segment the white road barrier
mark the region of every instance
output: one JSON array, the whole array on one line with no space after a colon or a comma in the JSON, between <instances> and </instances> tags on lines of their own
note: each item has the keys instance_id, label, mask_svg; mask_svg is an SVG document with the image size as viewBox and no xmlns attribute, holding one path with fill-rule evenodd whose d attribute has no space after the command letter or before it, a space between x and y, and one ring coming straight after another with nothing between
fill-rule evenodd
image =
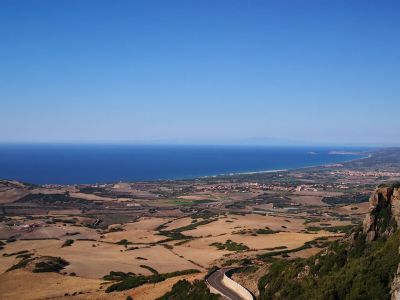
<instances>
[{"instance_id":1,"label":"white road barrier","mask_svg":"<svg viewBox=\"0 0 400 300\"><path fill-rule=\"evenodd\" d=\"M245 300L254 300L253 296L249 291L239 284L228 277L229 276L224 275L223 280L222 279L223 284L233 290Z\"/></svg>"},{"instance_id":2,"label":"white road barrier","mask_svg":"<svg viewBox=\"0 0 400 300\"><path fill-rule=\"evenodd\" d=\"M244 300L254 300L253 295L245 288L239 284L228 277L225 273L226 272L233 269L220 269L206 277L206 281L212 293L219 294L231 300L235 300L239 299ZM220 278L217 280L214 278ZM231 292L227 292L228 289Z\"/></svg>"}]
</instances>

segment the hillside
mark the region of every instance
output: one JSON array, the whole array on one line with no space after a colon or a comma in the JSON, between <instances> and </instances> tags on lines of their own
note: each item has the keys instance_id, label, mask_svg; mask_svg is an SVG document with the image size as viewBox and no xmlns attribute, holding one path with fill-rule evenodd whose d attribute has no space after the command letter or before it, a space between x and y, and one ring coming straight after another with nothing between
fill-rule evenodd
<instances>
[{"instance_id":1,"label":"hillside","mask_svg":"<svg viewBox=\"0 0 400 300\"><path fill-rule=\"evenodd\" d=\"M344 238L334 242L328 248L317 255L307 259L283 260L275 260L270 263L268 271L259 281L260 299L374 299L400 299L400 279L396 275L399 263L400 230L397 229L400 221L400 188L397 184L393 186L381 186L374 191L370 198L370 210L364 221L363 226L355 229Z\"/></svg>"}]
</instances>

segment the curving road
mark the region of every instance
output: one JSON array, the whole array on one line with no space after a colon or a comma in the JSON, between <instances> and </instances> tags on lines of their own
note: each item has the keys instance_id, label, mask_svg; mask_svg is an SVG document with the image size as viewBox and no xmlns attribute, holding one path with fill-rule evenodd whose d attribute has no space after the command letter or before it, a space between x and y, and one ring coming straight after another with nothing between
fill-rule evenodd
<instances>
[{"instance_id":1,"label":"curving road","mask_svg":"<svg viewBox=\"0 0 400 300\"><path fill-rule=\"evenodd\" d=\"M206 282L212 287L222 294L222 295L231 300L244 300L244 298L239 294L235 291L227 286L223 283L223 280L225 273L236 268L222 268L210 274L206 279Z\"/></svg>"}]
</instances>

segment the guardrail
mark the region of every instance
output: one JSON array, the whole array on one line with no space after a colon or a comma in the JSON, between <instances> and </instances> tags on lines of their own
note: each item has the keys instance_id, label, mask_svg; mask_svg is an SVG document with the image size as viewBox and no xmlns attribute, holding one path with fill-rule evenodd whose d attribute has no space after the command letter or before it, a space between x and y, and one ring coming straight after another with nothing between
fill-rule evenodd
<instances>
[{"instance_id":1,"label":"guardrail","mask_svg":"<svg viewBox=\"0 0 400 300\"><path fill-rule=\"evenodd\" d=\"M232 290L242 298L242 299L247 300L254 300L254 296L245 288L227 276L225 270L224 273L222 280L222 284ZM208 277L212 275L215 272L219 271L218 269L212 273L206 276L206 281L207 283L210 287L211 292L217 293L222 295L229 299L231 299L226 295L225 295L217 289L212 286L208 281ZM234 269L229 269L231 270L227 270L227 271L231 271Z\"/></svg>"}]
</instances>

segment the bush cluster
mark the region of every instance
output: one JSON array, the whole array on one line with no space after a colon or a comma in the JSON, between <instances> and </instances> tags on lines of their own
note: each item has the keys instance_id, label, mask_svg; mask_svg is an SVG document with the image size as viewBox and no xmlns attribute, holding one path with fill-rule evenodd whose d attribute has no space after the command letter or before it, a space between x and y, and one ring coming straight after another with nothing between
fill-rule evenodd
<instances>
[{"instance_id":1,"label":"bush cluster","mask_svg":"<svg viewBox=\"0 0 400 300\"><path fill-rule=\"evenodd\" d=\"M369 243L365 243L365 235L360 231L354 234L354 238L351 242L337 241L331 244L327 251L308 259L284 260L275 260L271 265L268 273L259 280L260 299L327 299L390 299L390 286L400 260L398 253L400 242L400 232L398 231L386 241L380 240Z\"/></svg>"}]
</instances>

